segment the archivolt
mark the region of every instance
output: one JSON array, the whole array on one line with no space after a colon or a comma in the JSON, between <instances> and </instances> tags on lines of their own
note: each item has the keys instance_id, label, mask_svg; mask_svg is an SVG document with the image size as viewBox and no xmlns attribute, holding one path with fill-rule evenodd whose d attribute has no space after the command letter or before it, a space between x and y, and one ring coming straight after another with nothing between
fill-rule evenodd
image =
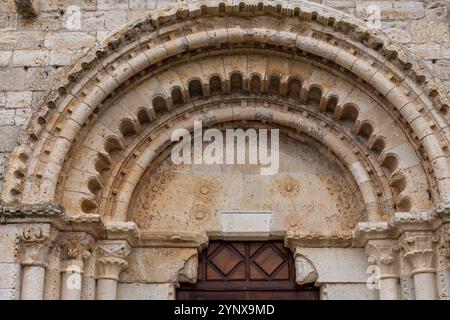
<instances>
[{"instance_id":1,"label":"archivolt","mask_svg":"<svg viewBox=\"0 0 450 320\"><path fill-rule=\"evenodd\" d=\"M392 44L386 36L336 11L315 4L303 2L248 2L244 3L195 1L152 13L147 17L130 24L100 46L93 47L69 68L53 89L49 90L24 132L11 160L2 196L6 203L32 203L71 199L67 205L74 214L77 207L86 212L95 212L99 206L98 196L107 201L113 196L112 207L103 209L119 219L124 217L125 207L135 184L152 157L167 143L168 133L159 136L161 143L157 149L143 142L150 139L155 147L152 135L138 134L146 124L157 125L156 119L169 119L170 112L181 113L176 107L195 109L203 100L226 91L233 94L252 93L257 96L261 94L292 99L297 103L286 103L278 109L236 107L244 119L255 120L255 110L275 123L307 131L317 139L317 130L330 133L322 136L321 143L343 147L334 151L353 173L365 199L368 213L377 220L381 203L387 210L425 210L429 205L427 192L432 192L434 205L450 199L448 159L447 99L441 83L432 77L421 64L404 49ZM293 69L294 64L266 64L265 68L247 68L252 54L277 57L281 60L301 61L300 66L317 66ZM142 91L135 104L129 96L127 106L117 102L123 94L146 80L154 91ZM118 185L114 181L106 194L99 173L111 169L112 157L121 158L111 175L124 182ZM221 69L204 75L205 65L214 56L222 57ZM335 120L322 123L323 127L304 120L327 112ZM205 63L190 63L191 70L185 74L175 67L186 61L204 59ZM373 118L370 106L384 109L390 120ZM310 106L307 113L292 118L298 102ZM115 114L108 124L102 115L114 106ZM77 167L80 158L93 165L94 169ZM214 113L205 110L206 117L220 118L221 110ZM79 174L78 183L69 179L77 169ZM232 112L221 119L240 120ZM125 165L132 157L136 163L127 169ZM191 120L176 120L187 127ZM365 88L366 96L353 88ZM363 160L363 156L374 157L375 161ZM416 188L417 182L427 187ZM254 16L250 21L245 17L250 14ZM337 120L341 123L331 131ZM146 150L135 151L145 145ZM77 196L65 197L71 192ZM161 126L171 126L162 121ZM69 175L64 179L63 170ZM244 62L246 72L242 72Z\"/></svg>"}]
</instances>

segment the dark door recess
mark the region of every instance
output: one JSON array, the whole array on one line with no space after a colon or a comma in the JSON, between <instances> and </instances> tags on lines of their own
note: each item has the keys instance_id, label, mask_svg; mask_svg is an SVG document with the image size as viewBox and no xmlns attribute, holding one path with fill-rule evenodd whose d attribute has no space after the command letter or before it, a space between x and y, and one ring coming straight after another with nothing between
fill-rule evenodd
<instances>
[{"instance_id":1,"label":"dark door recess","mask_svg":"<svg viewBox=\"0 0 450 320\"><path fill-rule=\"evenodd\" d=\"M319 300L319 289L311 285L305 286L298 286L295 281L295 270L294 261L290 250L284 247L282 241L254 242L236 242L214 241L200 254L199 261L198 280L196 284L182 284L177 291L177 299L188 300L216 300L220 299L241 300L279 300L283 299L292 300Z\"/></svg>"}]
</instances>

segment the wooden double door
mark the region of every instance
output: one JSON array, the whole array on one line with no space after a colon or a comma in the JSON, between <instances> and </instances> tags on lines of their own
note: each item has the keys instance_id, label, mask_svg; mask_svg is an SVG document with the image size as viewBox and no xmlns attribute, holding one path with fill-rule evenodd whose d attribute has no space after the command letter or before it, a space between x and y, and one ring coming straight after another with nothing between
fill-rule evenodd
<instances>
[{"instance_id":1,"label":"wooden double door","mask_svg":"<svg viewBox=\"0 0 450 320\"><path fill-rule=\"evenodd\" d=\"M319 289L313 286L298 286L295 281L295 266L291 252L283 246L283 242L279 241L257 242L236 242L214 241L200 254L199 261L198 280L196 284L183 284L177 291L177 299L186 300L218 300L222 299L233 300L319 300Z\"/></svg>"}]
</instances>

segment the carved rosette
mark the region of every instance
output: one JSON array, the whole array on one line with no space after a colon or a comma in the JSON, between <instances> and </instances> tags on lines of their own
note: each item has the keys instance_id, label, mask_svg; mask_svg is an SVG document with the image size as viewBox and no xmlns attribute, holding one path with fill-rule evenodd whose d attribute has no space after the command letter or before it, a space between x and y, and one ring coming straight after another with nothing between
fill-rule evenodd
<instances>
[{"instance_id":1,"label":"carved rosette","mask_svg":"<svg viewBox=\"0 0 450 320\"><path fill-rule=\"evenodd\" d=\"M399 278L399 253L400 249L395 242L387 240L370 240L366 247L366 252L369 265L375 265L379 267L381 272L380 278Z\"/></svg>"},{"instance_id":2,"label":"carved rosette","mask_svg":"<svg viewBox=\"0 0 450 320\"><path fill-rule=\"evenodd\" d=\"M23 234L19 236L19 253L21 264L24 266L36 266L47 267L47 257L49 249L50 243L50 235L48 230L44 230L38 227L32 227L24 230Z\"/></svg>"},{"instance_id":3,"label":"carved rosette","mask_svg":"<svg viewBox=\"0 0 450 320\"><path fill-rule=\"evenodd\" d=\"M400 240L401 247L403 248L403 257L408 264L410 265L413 275L418 273L427 272L436 272L433 262L434 258L434 246L437 241L437 237L436 239L431 232L423 231L415 231L411 232L405 232Z\"/></svg>"},{"instance_id":4,"label":"carved rosette","mask_svg":"<svg viewBox=\"0 0 450 320\"><path fill-rule=\"evenodd\" d=\"M100 241L97 246L97 279L110 279L118 281L119 279L119 275L128 265L126 259L131 252L131 249L127 242L122 240L107 240L103 241Z\"/></svg>"}]
</instances>

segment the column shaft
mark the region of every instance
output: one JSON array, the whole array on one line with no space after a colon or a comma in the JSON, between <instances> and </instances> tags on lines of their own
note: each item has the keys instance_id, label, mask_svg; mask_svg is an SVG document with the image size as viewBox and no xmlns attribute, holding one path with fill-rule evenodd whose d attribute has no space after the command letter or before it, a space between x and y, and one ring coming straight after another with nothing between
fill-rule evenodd
<instances>
[{"instance_id":1,"label":"column shaft","mask_svg":"<svg viewBox=\"0 0 450 320\"><path fill-rule=\"evenodd\" d=\"M45 268L42 266L34 266L31 265L23 267L22 285L21 292L21 300L42 300L43 298L44 283L45 277Z\"/></svg>"}]
</instances>

